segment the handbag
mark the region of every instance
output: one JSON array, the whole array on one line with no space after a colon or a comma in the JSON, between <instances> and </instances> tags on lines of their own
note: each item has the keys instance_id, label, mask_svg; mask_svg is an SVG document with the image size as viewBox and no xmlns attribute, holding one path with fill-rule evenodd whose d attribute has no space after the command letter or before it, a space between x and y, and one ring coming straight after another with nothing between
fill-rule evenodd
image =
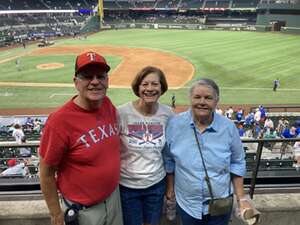
<instances>
[{"instance_id":1,"label":"handbag","mask_svg":"<svg viewBox=\"0 0 300 225\"><path fill-rule=\"evenodd\" d=\"M212 216L218 216L227 214L231 212L233 205L233 196L230 192L231 185L231 181L229 181L229 196L225 198L214 198L211 183L208 174L205 164L203 156L199 142L197 135L195 125L193 128L195 137L200 154L202 163L205 173L205 180L207 183L207 184L211 198L211 199L209 202L209 214Z\"/></svg>"},{"instance_id":2,"label":"handbag","mask_svg":"<svg viewBox=\"0 0 300 225\"><path fill-rule=\"evenodd\" d=\"M230 213L232 209L233 205L233 196L231 195L225 198L221 198L215 199L210 200L209 205L209 213L211 216L215 216L224 215Z\"/></svg>"}]
</instances>

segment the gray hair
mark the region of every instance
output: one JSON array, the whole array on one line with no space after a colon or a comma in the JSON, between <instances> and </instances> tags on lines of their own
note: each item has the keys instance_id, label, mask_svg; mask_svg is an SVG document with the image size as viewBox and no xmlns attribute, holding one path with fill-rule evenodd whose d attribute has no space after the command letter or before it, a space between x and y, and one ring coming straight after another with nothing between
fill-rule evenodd
<instances>
[{"instance_id":1,"label":"gray hair","mask_svg":"<svg viewBox=\"0 0 300 225\"><path fill-rule=\"evenodd\" d=\"M217 99L219 99L219 93L220 93L218 85L211 79L207 78L202 78L198 80L193 83L192 84L189 90L189 95L191 96L193 91L196 86L204 85L207 86L211 87L213 89L215 96L216 94Z\"/></svg>"}]
</instances>

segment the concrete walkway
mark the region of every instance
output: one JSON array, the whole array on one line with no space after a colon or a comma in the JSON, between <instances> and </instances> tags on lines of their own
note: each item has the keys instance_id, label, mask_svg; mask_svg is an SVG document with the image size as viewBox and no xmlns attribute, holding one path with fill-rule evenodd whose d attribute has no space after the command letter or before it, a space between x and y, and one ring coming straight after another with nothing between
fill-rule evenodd
<instances>
[{"instance_id":1,"label":"concrete walkway","mask_svg":"<svg viewBox=\"0 0 300 225\"><path fill-rule=\"evenodd\" d=\"M300 194L257 194L254 198L254 202L258 210L262 213L260 225L299 225L300 217ZM50 221L48 215L48 211L45 202L42 200L34 200L30 201L0 201L0 225L50 225ZM163 217L160 225L178 225L179 221L172 222L168 221ZM231 225L237 225L242 223L233 218Z\"/></svg>"}]
</instances>

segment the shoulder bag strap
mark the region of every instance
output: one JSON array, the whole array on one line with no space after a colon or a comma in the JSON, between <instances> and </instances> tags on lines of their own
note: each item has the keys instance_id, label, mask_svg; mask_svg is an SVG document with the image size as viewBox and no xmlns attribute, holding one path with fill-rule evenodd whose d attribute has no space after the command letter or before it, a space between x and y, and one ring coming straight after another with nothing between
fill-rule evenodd
<instances>
[{"instance_id":1,"label":"shoulder bag strap","mask_svg":"<svg viewBox=\"0 0 300 225\"><path fill-rule=\"evenodd\" d=\"M208 174L204 160L200 145L197 135L196 129L194 125L193 129L195 137L199 152L200 152L201 159L202 163L205 173L205 180L207 183L210 195L211 195L211 199L213 200L214 199L213 195L212 188Z\"/></svg>"},{"instance_id":2,"label":"shoulder bag strap","mask_svg":"<svg viewBox=\"0 0 300 225\"><path fill-rule=\"evenodd\" d=\"M206 167L202 152L198 138L195 126L194 125L193 129L195 137L199 152L200 152L201 159L202 163L205 173L205 180L207 183L207 184L212 201L214 199L213 195L212 186L210 182L210 181ZM230 177L229 184L229 196L231 193L231 179Z\"/></svg>"}]
</instances>

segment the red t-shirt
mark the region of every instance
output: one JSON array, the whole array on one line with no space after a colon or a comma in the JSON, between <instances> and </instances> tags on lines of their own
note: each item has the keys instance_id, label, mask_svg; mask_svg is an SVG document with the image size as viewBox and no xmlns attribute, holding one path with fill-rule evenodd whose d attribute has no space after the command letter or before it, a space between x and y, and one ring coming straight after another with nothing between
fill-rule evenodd
<instances>
[{"instance_id":1,"label":"red t-shirt","mask_svg":"<svg viewBox=\"0 0 300 225\"><path fill-rule=\"evenodd\" d=\"M119 182L120 170L120 147L119 132L115 108L107 97L105 97L99 110L93 111L86 111L75 104L72 99L56 112L52 113L48 118L44 128L41 140L39 153L48 166L58 166L57 177L57 185L59 190L66 199L86 205L93 205L106 199L115 189Z\"/></svg>"}]
</instances>

